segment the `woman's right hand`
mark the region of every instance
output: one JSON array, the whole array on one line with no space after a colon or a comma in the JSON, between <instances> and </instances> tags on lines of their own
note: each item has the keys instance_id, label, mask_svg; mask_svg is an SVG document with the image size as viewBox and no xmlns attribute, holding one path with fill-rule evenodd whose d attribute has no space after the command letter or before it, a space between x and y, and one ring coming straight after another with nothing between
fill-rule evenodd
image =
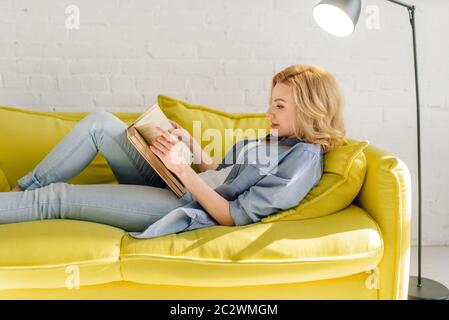
<instances>
[{"instance_id":1,"label":"woman's right hand","mask_svg":"<svg viewBox=\"0 0 449 320\"><path fill-rule=\"evenodd\" d=\"M183 128L177 123L174 121L169 119L170 123L172 124L173 128L168 129L169 132L174 134L175 136L180 138L185 143L192 153L193 159L197 165L200 172L204 172L208 170L216 170L219 164L214 163L213 159L201 148L200 144L195 141L188 131Z\"/></svg>"},{"instance_id":2,"label":"woman's right hand","mask_svg":"<svg viewBox=\"0 0 449 320\"><path fill-rule=\"evenodd\" d=\"M175 135L178 139L184 142L189 148L191 151L192 147L191 145L193 141L193 139L188 131L181 127L179 124L172 120L168 119L172 125L174 127L169 129L168 128L168 132Z\"/></svg>"}]
</instances>

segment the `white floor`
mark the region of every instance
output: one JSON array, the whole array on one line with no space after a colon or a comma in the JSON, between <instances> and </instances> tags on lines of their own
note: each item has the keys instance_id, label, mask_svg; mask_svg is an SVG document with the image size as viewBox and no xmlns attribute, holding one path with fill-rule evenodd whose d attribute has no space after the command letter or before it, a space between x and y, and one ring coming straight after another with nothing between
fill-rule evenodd
<instances>
[{"instance_id":1,"label":"white floor","mask_svg":"<svg viewBox=\"0 0 449 320\"><path fill-rule=\"evenodd\" d=\"M449 246L433 247L428 247L426 246L422 248L422 256L421 273L422 277L429 278L433 280L437 281L449 288ZM418 275L418 252L417 247L412 247L411 258L411 263L410 274L416 276Z\"/></svg>"}]
</instances>

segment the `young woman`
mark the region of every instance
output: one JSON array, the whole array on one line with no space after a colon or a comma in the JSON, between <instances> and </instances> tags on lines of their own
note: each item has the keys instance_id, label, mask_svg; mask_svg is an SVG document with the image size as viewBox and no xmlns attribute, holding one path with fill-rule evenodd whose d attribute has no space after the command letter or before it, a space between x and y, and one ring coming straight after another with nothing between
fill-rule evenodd
<instances>
[{"instance_id":1,"label":"young woman","mask_svg":"<svg viewBox=\"0 0 449 320\"><path fill-rule=\"evenodd\" d=\"M323 169L323 155L342 143L345 133L342 111L343 105L343 96L335 78L327 71L316 66L293 65L276 74L272 79L267 115L271 121L272 132L262 138L238 141L219 164L215 164L185 129L172 122L175 128L168 131L160 129L162 134L150 147L172 172L176 174L189 191L179 199L127 140L125 130L127 125L111 113L103 111L92 112L76 124L73 128L30 173L18 180L18 186L8 193L0 193L0 224L45 219L70 219L83 220L116 226L130 232L133 237L147 238L214 225L234 226L256 222L268 215L296 205L320 180ZM65 182L77 175L92 161L99 150L105 158L120 184L73 185ZM271 152L269 169L263 168L257 162L241 161L260 155L260 148L274 148L276 152ZM189 145L200 173L196 173L183 159L179 151L181 142ZM177 136L178 140L170 139L170 134Z\"/></svg>"}]
</instances>

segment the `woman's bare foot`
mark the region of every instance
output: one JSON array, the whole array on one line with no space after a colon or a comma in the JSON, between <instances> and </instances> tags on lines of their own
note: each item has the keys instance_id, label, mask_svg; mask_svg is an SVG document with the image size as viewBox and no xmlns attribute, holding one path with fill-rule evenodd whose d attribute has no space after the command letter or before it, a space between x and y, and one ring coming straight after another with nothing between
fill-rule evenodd
<instances>
[{"instance_id":1,"label":"woman's bare foot","mask_svg":"<svg viewBox=\"0 0 449 320\"><path fill-rule=\"evenodd\" d=\"M18 186L16 186L16 187L10 190L10 192L17 192L24 191Z\"/></svg>"}]
</instances>

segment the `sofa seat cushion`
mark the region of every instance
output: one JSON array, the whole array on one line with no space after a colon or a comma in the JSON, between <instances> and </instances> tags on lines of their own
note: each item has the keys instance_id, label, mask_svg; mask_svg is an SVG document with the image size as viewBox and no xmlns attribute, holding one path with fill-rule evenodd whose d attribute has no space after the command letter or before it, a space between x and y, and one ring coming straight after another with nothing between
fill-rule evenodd
<instances>
[{"instance_id":1,"label":"sofa seat cushion","mask_svg":"<svg viewBox=\"0 0 449 320\"><path fill-rule=\"evenodd\" d=\"M125 231L115 227L89 222L74 220L40 220L27 222L0 225L0 289L29 288L75 288L79 286L105 283L121 280L119 256L120 258L120 244Z\"/></svg>"},{"instance_id":2,"label":"sofa seat cushion","mask_svg":"<svg viewBox=\"0 0 449 320\"><path fill-rule=\"evenodd\" d=\"M366 211L354 205L341 211L324 217L293 221L278 221L271 223L258 223L242 226L216 226L144 240L135 239L127 235L122 240L121 260L123 280L151 284L197 286L238 286L264 284L301 282L341 277L371 270L381 261L383 250L383 244L379 227Z\"/></svg>"}]
</instances>

